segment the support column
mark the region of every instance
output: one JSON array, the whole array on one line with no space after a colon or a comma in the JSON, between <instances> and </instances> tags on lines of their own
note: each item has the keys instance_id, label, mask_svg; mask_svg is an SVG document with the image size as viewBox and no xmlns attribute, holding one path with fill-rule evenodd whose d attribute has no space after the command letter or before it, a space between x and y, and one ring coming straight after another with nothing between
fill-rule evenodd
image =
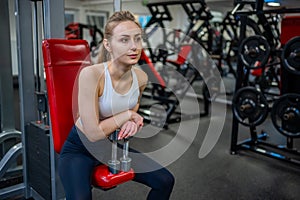
<instances>
[{"instance_id":1,"label":"support column","mask_svg":"<svg viewBox=\"0 0 300 200\"><path fill-rule=\"evenodd\" d=\"M10 25L9 20L9 9L8 0L1 0L0 3L1 10L0 15L0 25L1 29L0 34L0 63L1 61L0 70L0 127L0 133L3 131L15 129L14 106L13 85L13 81L11 53Z\"/></svg>"},{"instance_id":2,"label":"support column","mask_svg":"<svg viewBox=\"0 0 300 200\"><path fill-rule=\"evenodd\" d=\"M114 0L114 12L121 11L122 9L122 4L121 0Z\"/></svg>"},{"instance_id":3,"label":"support column","mask_svg":"<svg viewBox=\"0 0 300 200\"><path fill-rule=\"evenodd\" d=\"M44 0L44 6L43 10L44 20L44 37L45 39L56 38L64 38L64 30L65 26L64 21L64 9L65 5L63 0ZM60 199L64 198L64 193L62 185L58 178L57 165L58 156L55 152L53 143L53 139L51 131L50 132L50 148L51 182L51 188L52 188L51 192L52 198L53 200ZM50 127L51 125L51 120L50 122Z\"/></svg>"},{"instance_id":4,"label":"support column","mask_svg":"<svg viewBox=\"0 0 300 200\"><path fill-rule=\"evenodd\" d=\"M16 31L17 41L17 54L18 62L19 84L20 108L20 117L22 137L23 154L23 180L25 187L24 192L24 196L27 200L27 198L31 197L28 176L28 172L26 158L27 153L26 142L26 136L25 126L32 121L37 120L37 113L35 100L34 65L33 42L33 36L32 15L31 10L32 12L31 2L28 0L15 0Z\"/></svg>"},{"instance_id":5,"label":"support column","mask_svg":"<svg viewBox=\"0 0 300 200\"><path fill-rule=\"evenodd\" d=\"M44 35L46 39L51 38L64 38L64 1L62 0L44 0L44 22L45 20L44 29Z\"/></svg>"}]
</instances>

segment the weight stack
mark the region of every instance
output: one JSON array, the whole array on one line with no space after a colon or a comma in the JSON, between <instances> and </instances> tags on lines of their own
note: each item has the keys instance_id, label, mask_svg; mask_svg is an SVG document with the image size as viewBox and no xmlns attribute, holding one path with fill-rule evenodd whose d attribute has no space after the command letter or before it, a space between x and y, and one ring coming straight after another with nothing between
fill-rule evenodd
<instances>
[{"instance_id":1,"label":"weight stack","mask_svg":"<svg viewBox=\"0 0 300 200\"><path fill-rule=\"evenodd\" d=\"M34 122L30 122L26 127L26 160L27 166L26 166L28 181L28 185L30 189L34 199L57 200L64 199L65 197L64 190L57 171L57 165L59 156L56 153L53 157L52 151L55 151L50 147L51 143L50 139L51 135L49 126L42 123Z\"/></svg>"},{"instance_id":2,"label":"weight stack","mask_svg":"<svg viewBox=\"0 0 300 200\"><path fill-rule=\"evenodd\" d=\"M300 36L300 28L299 23L300 25L300 16L287 16L282 19L281 26L281 33L280 38L282 47L291 39L296 36ZM291 93L295 93L299 94L300 92L300 76L292 73L287 70L283 65L281 68L281 94Z\"/></svg>"},{"instance_id":3,"label":"weight stack","mask_svg":"<svg viewBox=\"0 0 300 200\"><path fill-rule=\"evenodd\" d=\"M26 137L27 147L26 155L27 161L28 181L31 188L41 196L45 199L52 199L51 176L50 150L50 132L48 127L41 123L32 122L26 126L26 133L27 131Z\"/></svg>"}]
</instances>

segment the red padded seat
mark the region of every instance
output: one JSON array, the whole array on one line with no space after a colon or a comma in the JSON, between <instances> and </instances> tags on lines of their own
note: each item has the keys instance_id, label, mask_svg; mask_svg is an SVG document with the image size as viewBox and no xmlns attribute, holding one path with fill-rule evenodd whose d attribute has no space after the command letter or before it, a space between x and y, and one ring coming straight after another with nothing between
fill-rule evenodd
<instances>
[{"instance_id":1,"label":"red padded seat","mask_svg":"<svg viewBox=\"0 0 300 200\"><path fill-rule=\"evenodd\" d=\"M82 68L91 65L90 52L89 46L86 40L80 40L52 39L42 40L42 48L46 78L47 92L51 124L51 130L55 151L59 153L75 121L77 112L77 76ZM100 165L95 167L92 179L94 186L106 189L114 187L122 183L133 179L134 175L133 169L128 172L121 172L117 174L112 174L108 171L108 167L105 165Z\"/></svg>"}]
</instances>

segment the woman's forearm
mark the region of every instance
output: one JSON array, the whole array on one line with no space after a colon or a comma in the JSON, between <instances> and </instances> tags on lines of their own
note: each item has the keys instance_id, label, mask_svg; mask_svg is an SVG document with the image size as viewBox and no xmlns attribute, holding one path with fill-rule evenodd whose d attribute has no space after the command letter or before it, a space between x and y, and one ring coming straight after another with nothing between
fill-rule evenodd
<instances>
[{"instance_id":1,"label":"woman's forearm","mask_svg":"<svg viewBox=\"0 0 300 200\"><path fill-rule=\"evenodd\" d=\"M93 142L103 139L104 139L117 129L121 127L124 123L130 120L131 120L132 115L133 111L129 110L117 114L113 116L102 120L95 126L84 126L83 124L83 129L85 134L90 141Z\"/></svg>"}]
</instances>

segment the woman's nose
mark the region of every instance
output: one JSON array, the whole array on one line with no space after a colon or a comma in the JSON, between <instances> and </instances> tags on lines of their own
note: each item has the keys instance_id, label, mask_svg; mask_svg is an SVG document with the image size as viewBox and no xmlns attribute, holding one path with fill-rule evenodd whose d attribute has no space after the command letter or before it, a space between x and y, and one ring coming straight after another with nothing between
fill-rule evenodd
<instances>
[{"instance_id":1,"label":"woman's nose","mask_svg":"<svg viewBox=\"0 0 300 200\"><path fill-rule=\"evenodd\" d=\"M132 50L136 50L137 49L137 45L135 40L133 38L131 41L131 48Z\"/></svg>"}]
</instances>

